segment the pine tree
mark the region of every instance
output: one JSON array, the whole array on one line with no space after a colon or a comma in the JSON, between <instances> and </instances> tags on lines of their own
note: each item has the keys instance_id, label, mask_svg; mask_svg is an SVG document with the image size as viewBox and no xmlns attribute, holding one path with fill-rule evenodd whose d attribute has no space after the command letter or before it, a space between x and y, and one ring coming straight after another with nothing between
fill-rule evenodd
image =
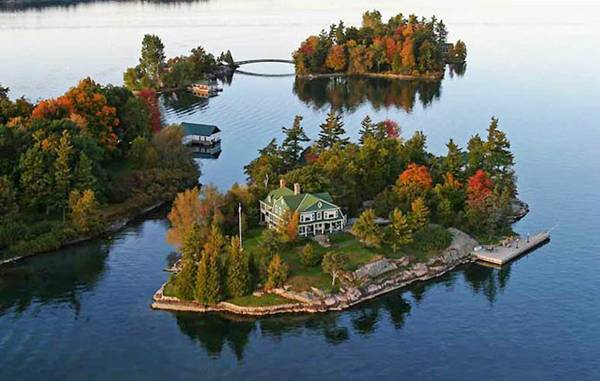
<instances>
[{"instance_id":1,"label":"pine tree","mask_svg":"<svg viewBox=\"0 0 600 381\"><path fill-rule=\"evenodd\" d=\"M429 222L429 216L430 212L422 197L417 197L411 204L411 220L412 230L416 232L424 229L428 226Z\"/></svg>"},{"instance_id":2,"label":"pine tree","mask_svg":"<svg viewBox=\"0 0 600 381\"><path fill-rule=\"evenodd\" d=\"M288 274L288 268L287 264L283 261L279 255L275 255L270 262L267 270L268 276L265 286L267 290L283 286L287 278Z\"/></svg>"},{"instance_id":3,"label":"pine tree","mask_svg":"<svg viewBox=\"0 0 600 381\"><path fill-rule=\"evenodd\" d=\"M466 173L467 177L474 175L478 170L484 168L485 158L485 153L486 149L485 144L481 138L478 133L469 139L467 148L468 152L467 157L467 169Z\"/></svg>"},{"instance_id":4,"label":"pine tree","mask_svg":"<svg viewBox=\"0 0 600 381\"><path fill-rule=\"evenodd\" d=\"M66 217L66 210L68 203L68 197L72 175L71 171L70 160L73 147L71 145L70 135L67 130L63 130L63 132L56 150L57 157L54 163L54 196L56 200L55 207L58 209L62 210L62 219L64 224Z\"/></svg>"},{"instance_id":5,"label":"pine tree","mask_svg":"<svg viewBox=\"0 0 600 381\"><path fill-rule=\"evenodd\" d=\"M328 113L325 123L321 124L320 127L319 139L317 140L317 144L320 148L325 149L330 148L337 144L344 145L350 140L347 138L341 138L345 133L344 125L341 114L338 114L332 110L332 111Z\"/></svg>"},{"instance_id":6,"label":"pine tree","mask_svg":"<svg viewBox=\"0 0 600 381\"><path fill-rule=\"evenodd\" d=\"M400 246L413 242L412 232L408 220L399 208L395 208L391 215L391 222L388 228L387 241L390 245L395 253Z\"/></svg>"},{"instance_id":7,"label":"pine tree","mask_svg":"<svg viewBox=\"0 0 600 381\"><path fill-rule=\"evenodd\" d=\"M359 132L360 137L359 138L359 143L362 145L367 137L372 137L374 133L375 127L369 115L368 115L362 120L361 124L361 128Z\"/></svg>"},{"instance_id":8,"label":"pine tree","mask_svg":"<svg viewBox=\"0 0 600 381\"><path fill-rule=\"evenodd\" d=\"M239 297L249 294L251 290L251 277L248 256L241 250L239 237L236 236L232 238L229 250L229 256L227 264L227 278L226 282L228 295L230 297Z\"/></svg>"},{"instance_id":9,"label":"pine tree","mask_svg":"<svg viewBox=\"0 0 600 381\"><path fill-rule=\"evenodd\" d=\"M352 226L352 232L365 246L372 247L380 247L383 236L383 233L379 227L375 222L375 213L373 209L367 209L362 212L358 219Z\"/></svg>"},{"instance_id":10,"label":"pine tree","mask_svg":"<svg viewBox=\"0 0 600 381\"><path fill-rule=\"evenodd\" d=\"M507 138L505 133L498 128L498 118L492 118L488 131L487 141L485 144L485 164L484 169L491 175L493 180L499 185L502 191L507 188L513 191L514 185L514 176L512 168L514 164L514 157L510 150L510 143Z\"/></svg>"},{"instance_id":11,"label":"pine tree","mask_svg":"<svg viewBox=\"0 0 600 381\"><path fill-rule=\"evenodd\" d=\"M290 128L283 127L283 131L286 135L281 147L281 154L283 158L285 167L289 170L293 169L298 163L300 159L300 156L303 150L302 143L310 140L306 135L301 125L302 117L298 115L294 119L293 126Z\"/></svg>"},{"instance_id":12,"label":"pine tree","mask_svg":"<svg viewBox=\"0 0 600 381\"><path fill-rule=\"evenodd\" d=\"M182 268L175 278L175 287L177 296L182 299L186 300L190 300L194 299L194 294L196 287L196 275L198 271L198 262L202 253L203 241L202 230L198 224L194 224L192 228L185 238L181 248L182 260Z\"/></svg>"},{"instance_id":13,"label":"pine tree","mask_svg":"<svg viewBox=\"0 0 600 381\"><path fill-rule=\"evenodd\" d=\"M460 178L463 165L464 165L464 160L462 151L460 147L454 143L453 139L450 139L446 145L448 150L447 156L443 158L443 168L444 172L450 173L456 177Z\"/></svg>"}]
</instances>

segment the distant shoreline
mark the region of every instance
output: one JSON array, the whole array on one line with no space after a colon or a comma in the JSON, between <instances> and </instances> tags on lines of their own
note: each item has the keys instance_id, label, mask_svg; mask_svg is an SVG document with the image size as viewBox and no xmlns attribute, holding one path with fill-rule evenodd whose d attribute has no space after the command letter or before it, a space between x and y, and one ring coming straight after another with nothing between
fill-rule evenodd
<instances>
[{"instance_id":1,"label":"distant shoreline","mask_svg":"<svg viewBox=\"0 0 600 381\"><path fill-rule=\"evenodd\" d=\"M296 74L296 78L308 79L327 78L350 77L384 78L388 79L403 80L422 80L437 81L443 79L444 75L444 72L428 75L411 75L407 74L385 73L368 73L358 74L336 73L307 74Z\"/></svg>"}]
</instances>

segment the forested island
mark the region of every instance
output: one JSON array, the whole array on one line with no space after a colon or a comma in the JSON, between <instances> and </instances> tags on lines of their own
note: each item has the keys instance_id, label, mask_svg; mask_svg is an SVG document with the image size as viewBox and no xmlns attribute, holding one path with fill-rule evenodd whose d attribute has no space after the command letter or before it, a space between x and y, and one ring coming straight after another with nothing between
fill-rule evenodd
<instances>
[{"instance_id":1,"label":"forested island","mask_svg":"<svg viewBox=\"0 0 600 381\"><path fill-rule=\"evenodd\" d=\"M311 141L302 128L302 117L297 116L291 126L283 129L284 137L281 145L274 139L259 151L259 156L245 167L248 183L234 186L224 195L211 185L179 194L168 217L171 223L167 239L178 247L182 257L169 280L154 296L153 308L196 311L223 311L256 315L286 312L313 312L341 309L408 283L437 276L469 260L470 252L477 243L471 236L482 242L494 242L512 233L513 201L517 194L514 160L507 137L499 128L497 119L492 118L485 139L478 135L472 137L464 150L451 140L447 143L447 155L437 156L426 150L426 138L421 131L405 140L398 124L390 119L375 124L367 115L361 124L359 142L350 142L340 115L332 111L320 127L319 137ZM311 221L326 221L312 229ZM293 192L286 184L294 184Z\"/></svg>"},{"instance_id":2,"label":"forested island","mask_svg":"<svg viewBox=\"0 0 600 381\"><path fill-rule=\"evenodd\" d=\"M67 244L78 242L121 227L137 215L173 199L177 192L197 184L199 169L182 141L183 131L179 126L162 126L155 92L146 89L135 95L124 87L111 85L103 86L87 77L58 98L41 100L35 104L22 97L12 101L8 96L8 89L0 87L0 261L6 261L53 250Z\"/></svg>"},{"instance_id":3,"label":"forested island","mask_svg":"<svg viewBox=\"0 0 600 381\"><path fill-rule=\"evenodd\" d=\"M445 24L434 16L430 19L423 18L419 19L413 14L407 18L401 14L391 17L387 23L383 23L381 13L375 10L365 12L362 17L362 24L360 28L346 27L341 20L338 25L331 25L328 31L324 30L317 36L309 36L293 54L293 58L297 75L305 76L341 74L354 75L370 75L400 78L422 78L437 79L443 77L445 63L465 63L467 52L465 43L459 40L454 44L448 44L447 39L448 33Z\"/></svg>"},{"instance_id":4,"label":"forested island","mask_svg":"<svg viewBox=\"0 0 600 381\"><path fill-rule=\"evenodd\" d=\"M190 55L173 57L167 60L164 51L164 45L159 36L146 34L143 38L140 57L138 65L127 69L124 75L124 83L127 88L134 91L145 89L152 89L157 91L183 89L192 83L225 77L232 74L234 66L234 61L230 51L221 53L217 60L213 54L207 52L200 46L192 49Z\"/></svg>"}]
</instances>

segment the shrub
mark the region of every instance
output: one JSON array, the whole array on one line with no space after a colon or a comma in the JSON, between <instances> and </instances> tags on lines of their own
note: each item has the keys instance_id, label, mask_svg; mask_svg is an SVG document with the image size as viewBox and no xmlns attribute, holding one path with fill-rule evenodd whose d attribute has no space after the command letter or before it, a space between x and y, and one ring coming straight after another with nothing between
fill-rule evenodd
<instances>
[{"instance_id":1,"label":"shrub","mask_svg":"<svg viewBox=\"0 0 600 381\"><path fill-rule=\"evenodd\" d=\"M302 264L309 267L316 266L320 263L322 258L319 254L314 248L312 244L308 243L304 246L300 256L300 260Z\"/></svg>"}]
</instances>

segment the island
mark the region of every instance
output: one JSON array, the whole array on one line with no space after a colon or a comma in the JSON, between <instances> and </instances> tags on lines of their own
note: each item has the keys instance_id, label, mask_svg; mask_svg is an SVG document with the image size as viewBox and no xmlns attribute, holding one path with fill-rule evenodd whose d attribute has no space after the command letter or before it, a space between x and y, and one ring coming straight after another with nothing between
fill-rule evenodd
<instances>
[{"instance_id":1,"label":"island","mask_svg":"<svg viewBox=\"0 0 600 381\"><path fill-rule=\"evenodd\" d=\"M313 35L307 38L293 54L296 75L302 77L356 75L408 79L438 79L443 78L445 63L465 64L467 52L465 43L460 40L453 44L446 41L448 33L445 24L434 16L429 19L423 18L419 19L413 14L407 18L400 14L391 17L387 23L383 23L381 12L374 10L363 13L361 27L346 27L341 20L338 25L331 25L328 31L322 30L318 36Z\"/></svg>"},{"instance_id":2,"label":"island","mask_svg":"<svg viewBox=\"0 0 600 381\"><path fill-rule=\"evenodd\" d=\"M470 138L464 150L450 139L445 156L437 156L427 151L427 141L423 132L416 132L409 138L404 138L400 126L391 120L374 123L367 115L361 123L359 141L353 142L347 137L341 116L332 110L321 125L318 137L312 141L305 133L301 116L297 116L290 127L283 127L284 136L280 145L275 138L259 151L258 157L245 166L248 181L246 185L235 184L224 194L211 184L184 191L178 195L168 216L171 225L166 239L178 248L181 257L169 270L172 274L153 296L152 308L178 311L225 312L249 315L340 310L406 285L439 276L473 259L472 252L479 243L494 243L514 234L510 225L528 211L526 204L518 201L514 161L509 142L497 119L492 117L485 139L477 134Z\"/></svg>"},{"instance_id":3,"label":"island","mask_svg":"<svg viewBox=\"0 0 600 381\"><path fill-rule=\"evenodd\" d=\"M34 104L22 97L12 101L8 96L8 89L0 86L0 264L17 260L29 256L50 251L120 229L132 219L173 200L178 192L197 185L200 172L189 149L182 144L184 133L182 126L163 126L155 93L151 90L143 90L135 94L125 87L109 85L103 86L87 77L58 98L41 100Z\"/></svg>"},{"instance_id":4,"label":"island","mask_svg":"<svg viewBox=\"0 0 600 381\"><path fill-rule=\"evenodd\" d=\"M200 46L193 48L188 56L180 56L171 58L167 60L164 51L165 46L159 36L147 34L143 37L139 64L126 70L123 76L125 86L132 91L137 91L149 89L159 92L171 91L185 89L193 85L200 86L206 89L207 95L212 92L212 82L217 79L230 80L236 67L230 51L221 53L217 58Z\"/></svg>"}]
</instances>

